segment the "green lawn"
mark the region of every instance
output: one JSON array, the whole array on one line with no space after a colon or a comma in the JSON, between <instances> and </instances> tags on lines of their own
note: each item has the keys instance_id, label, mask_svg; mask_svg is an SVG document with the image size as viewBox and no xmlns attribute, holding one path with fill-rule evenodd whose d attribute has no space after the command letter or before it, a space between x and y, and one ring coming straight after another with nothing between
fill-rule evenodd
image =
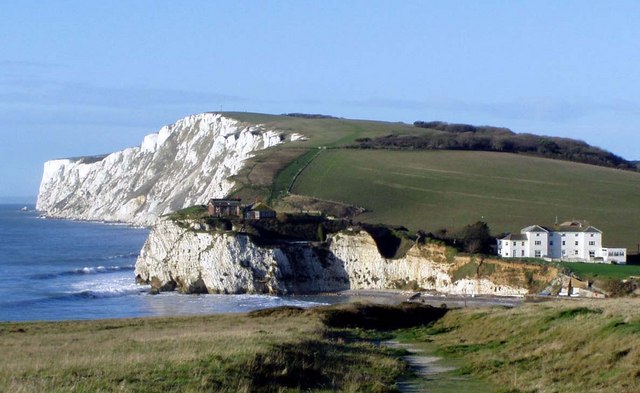
<instances>
[{"instance_id":1,"label":"green lawn","mask_svg":"<svg viewBox=\"0 0 640 393\"><path fill-rule=\"evenodd\" d=\"M575 273L579 276L584 278L607 279L605 278L618 279L625 279L631 276L640 276L640 265L622 265L600 264L586 263L562 262L561 265Z\"/></svg>"},{"instance_id":2,"label":"green lawn","mask_svg":"<svg viewBox=\"0 0 640 393\"><path fill-rule=\"evenodd\" d=\"M365 207L369 211L358 218L363 221L402 224L412 229L436 230L444 227L455 228L480 220L487 221L494 234L510 231L515 232L530 224L551 225L556 220L585 219L604 232L602 245L610 247L626 247L633 252L640 241L640 173L624 171L582 164L504 153L455 151L408 151L331 149L318 156L299 176L292 190L296 193Z\"/></svg>"}]
</instances>

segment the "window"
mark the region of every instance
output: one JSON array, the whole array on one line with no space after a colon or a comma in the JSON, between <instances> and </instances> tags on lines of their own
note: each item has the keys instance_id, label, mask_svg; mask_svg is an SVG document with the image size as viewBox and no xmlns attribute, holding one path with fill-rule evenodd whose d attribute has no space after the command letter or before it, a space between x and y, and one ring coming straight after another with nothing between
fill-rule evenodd
<instances>
[{"instance_id":1,"label":"window","mask_svg":"<svg viewBox=\"0 0 640 393\"><path fill-rule=\"evenodd\" d=\"M594 234L590 234L590 237L594 237Z\"/></svg>"},{"instance_id":2,"label":"window","mask_svg":"<svg viewBox=\"0 0 640 393\"><path fill-rule=\"evenodd\" d=\"M592 246L596 245L595 244L595 241L589 241L589 245Z\"/></svg>"},{"instance_id":3,"label":"window","mask_svg":"<svg viewBox=\"0 0 640 393\"><path fill-rule=\"evenodd\" d=\"M595 251L589 251L589 256L590 258L594 258L595 256Z\"/></svg>"},{"instance_id":4,"label":"window","mask_svg":"<svg viewBox=\"0 0 640 393\"><path fill-rule=\"evenodd\" d=\"M563 256L566 255L566 250L562 250L562 254Z\"/></svg>"},{"instance_id":5,"label":"window","mask_svg":"<svg viewBox=\"0 0 640 393\"><path fill-rule=\"evenodd\" d=\"M562 241L562 244L563 246L566 245L566 241Z\"/></svg>"},{"instance_id":6,"label":"window","mask_svg":"<svg viewBox=\"0 0 640 393\"><path fill-rule=\"evenodd\" d=\"M541 241L537 240L535 241L535 245L541 245Z\"/></svg>"},{"instance_id":7,"label":"window","mask_svg":"<svg viewBox=\"0 0 640 393\"><path fill-rule=\"evenodd\" d=\"M574 250L574 255L577 255L578 254L578 250Z\"/></svg>"},{"instance_id":8,"label":"window","mask_svg":"<svg viewBox=\"0 0 640 393\"><path fill-rule=\"evenodd\" d=\"M513 245L514 246L516 246L516 242L514 240Z\"/></svg>"},{"instance_id":9,"label":"window","mask_svg":"<svg viewBox=\"0 0 640 393\"><path fill-rule=\"evenodd\" d=\"M541 252L540 250L536 250L535 253L535 257L537 257L537 258L541 257Z\"/></svg>"},{"instance_id":10,"label":"window","mask_svg":"<svg viewBox=\"0 0 640 393\"><path fill-rule=\"evenodd\" d=\"M536 236L539 237L540 235L540 233L536 233Z\"/></svg>"},{"instance_id":11,"label":"window","mask_svg":"<svg viewBox=\"0 0 640 393\"><path fill-rule=\"evenodd\" d=\"M522 243L521 241L521 245L524 246L525 244L524 240Z\"/></svg>"},{"instance_id":12,"label":"window","mask_svg":"<svg viewBox=\"0 0 640 393\"><path fill-rule=\"evenodd\" d=\"M561 233L561 236L564 237L567 235L565 233Z\"/></svg>"},{"instance_id":13,"label":"window","mask_svg":"<svg viewBox=\"0 0 640 393\"><path fill-rule=\"evenodd\" d=\"M579 242L577 241L575 241L575 245L578 246L579 244Z\"/></svg>"},{"instance_id":14,"label":"window","mask_svg":"<svg viewBox=\"0 0 640 393\"><path fill-rule=\"evenodd\" d=\"M575 233L575 237L578 237L578 233Z\"/></svg>"},{"instance_id":15,"label":"window","mask_svg":"<svg viewBox=\"0 0 640 393\"><path fill-rule=\"evenodd\" d=\"M524 256L525 254L524 250L521 250L521 256L525 257Z\"/></svg>"},{"instance_id":16,"label":"window","mask_svg":"<svg viewBox=\"0 0 640 393\"><path fill-rule=\"evenodd\" d=\"M553 246L554 242L553 244L553 241L549 241L549 245L552 246Z\"/></svg>"}]
</instances>

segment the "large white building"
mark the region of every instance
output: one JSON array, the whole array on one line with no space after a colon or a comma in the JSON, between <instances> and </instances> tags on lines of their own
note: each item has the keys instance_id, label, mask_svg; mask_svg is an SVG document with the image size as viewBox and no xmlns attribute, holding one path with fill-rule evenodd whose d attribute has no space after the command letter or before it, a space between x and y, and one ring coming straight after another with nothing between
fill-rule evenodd
<instances>
[{"instance_id":1,"label":"large white building","mask_svg":"<svg viewBox=\"0 0 640 393\"><path fill-rule=\"evenodd\" d=\"M602 247L602 231L581 221L572 221L563 223L553 228L534 225L522 229L520 234L510 234L497 241L498 255L507 258L524 258L529 257L581 262L616 263L626 263L626 248L608 248Z\"/></svg>"}]
</instances>

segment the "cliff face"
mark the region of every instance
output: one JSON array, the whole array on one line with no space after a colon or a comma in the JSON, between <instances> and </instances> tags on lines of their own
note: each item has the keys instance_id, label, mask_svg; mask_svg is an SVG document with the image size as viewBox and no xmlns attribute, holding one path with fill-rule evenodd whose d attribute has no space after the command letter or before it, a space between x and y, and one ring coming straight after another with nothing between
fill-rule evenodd
<instances>
[{"instance_id":1,"label":"cliff face","mask_svg":"<svg viewBox=\"0 0 640 393\"><path fill-rule=\"evenodd\" d=\"M349 289L415 289L434 290L442 293L468 295L474 294L509 295L523 295L529 292L531 281L547 281L558 272L543 271L540 266L530 265L516 266L498 261L479 261L467 256L448 255L448 248L434 244L414 245L404 258L387 260L381 256L373 238L365 231L343 232L330 236L325 244L297 243L268 248L256 246L247 235L198 231L168 220L160 220L150 234L136 263L135 273L139 281L151 283L154 288L161 290L177 289L183 292L234 293L271 293L278 294L335 291Z\"/></svg>"},{"instance_id":2,"label":"cliff face","mask_svg":"<svg viewBox=\"0 0 640 393\"><path fill-rule=\"evenodd\" d=\"M91 220L118 221L146 225L152 224L160 216L187 206L205 203L210 197L224 197L234 187L229 177L237 174L246 159L255 151L276 145L284 139L281 134L258 126L245 126L235 120L211 113L205 113L184 118L171 125L163 127L158 133L146 136L140 146L126 149L101 157L46 161L36 207L51 217Z\"/></svg>"}]
</instances>

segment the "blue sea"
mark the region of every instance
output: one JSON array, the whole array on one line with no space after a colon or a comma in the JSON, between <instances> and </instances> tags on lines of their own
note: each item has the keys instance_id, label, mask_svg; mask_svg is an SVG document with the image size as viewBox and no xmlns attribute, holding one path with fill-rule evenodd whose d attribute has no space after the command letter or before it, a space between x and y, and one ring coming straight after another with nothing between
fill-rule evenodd
<instances>
[{"instance_id":1,"label":"blue sea","mask_svg":"<svg viewBox=\"0 0 640 393\"><path fill-rule=\"evenodd\" d=\"M175 293L149 294L149 286L135 284L134 271L135 261L148 233L148 229L136 228L124 225L49 219L41 218L32 205L26 205L28 211L23 211L24 205L0 204L0 321L68 320L201 314L241 312L283 305L312 306L338 301L329 297L282 297L258 295L182 295Z\"/></svg>"}]
</instances>

